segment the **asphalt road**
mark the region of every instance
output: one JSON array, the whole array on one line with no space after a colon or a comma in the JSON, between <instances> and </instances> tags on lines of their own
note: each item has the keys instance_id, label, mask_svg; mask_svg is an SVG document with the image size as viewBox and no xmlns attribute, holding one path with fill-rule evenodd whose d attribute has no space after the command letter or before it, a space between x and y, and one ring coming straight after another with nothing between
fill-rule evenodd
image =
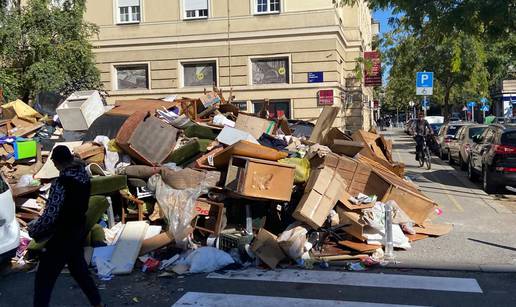
<instances>
[{"instance_id":1,"label":"asphalt road","mask_svg":"<svg viewBox=\"0 0 516 307\"><path fill-rule=\"evenodd\" d=\"M246 305L259 307L298 306L465 306L516 306L516 298L513 294L516 290L516 279L513 273L496 273L384 269L367 272L343 272L337 267L332 267L328 270L316 271L281 270L262 272L251 269L231 274L227 273L166 278L160 278L154 273L147 274L136 271L127 276L117 276L110 282L99 282L101 295L108 306L196 306L241 307ZM0 278L0 306L4 307L31 306L34 273L18 273ZM87 300L68 274L64 273L59 278L52 300L51 306L87 306Z\"/></svg>"},{"instance_id":2,"label":"asphalt road","mask_svg":"<svg viewBox=\"0 0 516 307\"><path fill-rule=\"evenodd\" d=\"M452 167L433 155L432 164L432 169L420 168L418 163L415 159L415 144L410 136L404 134L401 129L390 129L384 134L394 141L394 148L393 159L406 163L406 175L417 184L426 195L436 201L443 210L443 214L433 219L434 223L448 223L454 226L453 230L449 235L438 238L432 238L414 242L411 250L396 253L396 258L400 265L411 267L417 267L483 270L516 270L516 198L512 195L487 195L481 188L479 184L470 182L466 174L457 167Z\"/></svg>"}]
</instances>

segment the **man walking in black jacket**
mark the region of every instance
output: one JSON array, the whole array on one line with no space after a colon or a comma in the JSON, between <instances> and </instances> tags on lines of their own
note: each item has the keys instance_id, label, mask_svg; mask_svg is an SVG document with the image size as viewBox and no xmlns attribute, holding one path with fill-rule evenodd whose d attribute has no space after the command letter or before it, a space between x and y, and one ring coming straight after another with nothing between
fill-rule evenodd
<instances>
[{"instance_id":1,"label":"man walking in black jacket","mask_svg":"<svg viewBox=\"0 0 516 307\"><path fill-rule=\"evenodd\" d=\"M69 149L64 146L57 146L53 151L51 158L60 173L59 177L52 183L47 205L42 216L29 226L29 234L37 242L47 241L40 259L39 265L35 280L34 306L48 306L53 288L60 273L66 264L71 274L86 295L92 306L102 306L98 290L89 272L84 256L83 246L86 235L85 223L90 191L90 180L82 161L74 159Z\"/></svg>"}]
</instances>

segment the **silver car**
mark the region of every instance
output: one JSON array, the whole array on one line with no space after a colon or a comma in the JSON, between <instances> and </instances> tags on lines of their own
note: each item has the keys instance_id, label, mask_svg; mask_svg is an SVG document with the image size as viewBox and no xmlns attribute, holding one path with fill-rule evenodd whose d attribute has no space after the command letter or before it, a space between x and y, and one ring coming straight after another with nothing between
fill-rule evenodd
<instances>
[{"instance_id":1,"label":"silver car","mask_svg":"<svg viewBox=\"0 0 516 307\"><path fill-rule=\"evenodd\" d=\"M481 135L487 127L487 125L474 124L460 127L456 134L451 139L451 141L448 145L448 158L450 164L458 163L462 170L466 170L469 162L471 148L474 142L473 137L477 135Z\"/></svg>"}]
</instances>

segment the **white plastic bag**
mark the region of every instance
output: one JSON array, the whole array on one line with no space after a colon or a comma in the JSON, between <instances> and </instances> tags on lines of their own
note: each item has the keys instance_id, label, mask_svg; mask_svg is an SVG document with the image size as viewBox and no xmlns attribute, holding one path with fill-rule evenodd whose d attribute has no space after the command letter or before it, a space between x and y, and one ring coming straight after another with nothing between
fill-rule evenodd
<instances>
[{"instance_id":1,"label":"white plastic bag","mask_svg":"<svg viewBox=\"0 0 516 307\"><path fill-rule=\"evenodd\" d=\"M308 228L301 226L301 223L294 223L287 228L284 232L280 234L277 240L280 247L291 259L296 260L302 257L305 252L307 252L306 248L307 236Z\"/></svg>"},{"instance_id":2,"label":"white plastic bag","mask_svg":"<svg viewBox=\"0 0 516 307\"><path fill-rule=\"evenodd\" d=\"M169 225L169 233L171 233L178 247L186 248L188 241L187 239L193 230L191 222L194 217L194 209L196 201L201 195L207 193L209 183L205 181L195 188L179 190L174 189L166 184L162 179L161 175L155 174L148 180L148 188L155 193L156 198L161 210L168 221Z\"/></svg>"},{"instance_id":3,"label":"white plastic bag","mask_svg":"<svg viewBox=\"0 0 516 307\"><path fill-rule=\"evenodd\" d=\"M189 273L208 273L216 271L234 263L233 257L227 253L221 250L211 247L201 247L190 254L186 259L186 261L190 266Z\"/></svg>"}]
</instances>

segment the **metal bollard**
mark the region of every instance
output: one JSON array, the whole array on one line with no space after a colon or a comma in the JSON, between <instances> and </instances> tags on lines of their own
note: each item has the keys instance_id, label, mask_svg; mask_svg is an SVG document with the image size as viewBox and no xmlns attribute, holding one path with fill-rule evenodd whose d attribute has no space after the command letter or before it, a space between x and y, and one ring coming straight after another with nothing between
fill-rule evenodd
<instances>
[{"instance_id":1,"label":"metal bollard","mask_svg":"<svg viewBox=\"0 0 516 307\"><path fill-rule=\"evenodd\" d=\"M390 261L394 260L393 245L393 239L392 218L392 213L393 209L390 203L388 201L385 205L385 259L386 261Z\"/></svg>"}]
</instances>

